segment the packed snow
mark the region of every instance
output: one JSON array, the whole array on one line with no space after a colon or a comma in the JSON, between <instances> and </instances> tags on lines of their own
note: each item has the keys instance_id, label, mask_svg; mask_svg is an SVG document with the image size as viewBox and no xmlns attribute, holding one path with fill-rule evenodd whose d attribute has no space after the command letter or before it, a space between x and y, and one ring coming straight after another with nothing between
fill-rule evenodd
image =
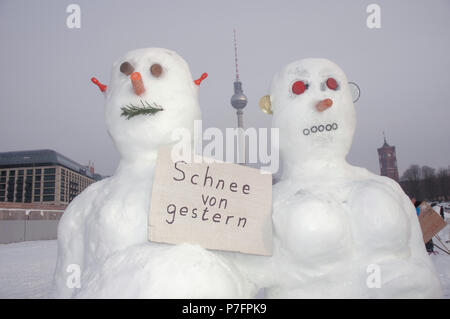
<instances>
[{"instance_id":1,"label":"packed snow","mask_svg":"<svg viewBox=\"0 0 450 319\"><path fill-rule=\"evenodd\" d=\"M150 298L164 297L183 298L222 298L245 297L251 294L245 280L229 261L215 252L187 244L177 246L163 245L148 241L147 225L154 170L158 148L176 143L172 136L173 131L183 129L188 132L188 139L192 139L194 122L201 117L198 99L199 82L193 80L187 63L176 52L159 48L132 50L113 64L111 80L105 92L106 102L105 111L106 127L121 157L119 165L113 176L91 185L71 202L60 222L58 230L58 257L52 296L60 298L105 297ZM76 264L81 270L83 284L80 290L66 285L68 275L67 268Z\"/></svg>"},{"instance_id":2,"label":"packed snow","mask_svg":"<svg viewBox=\"0 0 450 319\"><path fill-rule=\"evenodd\" d=\"M105 116L107 129L121 157L117 170L113 176L90 186L71 203L60 222L58 232L58 252L52 297L73 298L251 298L263 287L268 298L379 298L408 297L429 298L442 296L439 278L425 249L414 207L397 183L387 178L375 175L364 169L349 165L345 158L351 146L356 122L355 109L346 76L338 66L326 59L306 59L289 64L274 78L270 94L274 128L280 129L281 170L278 183L273 186L274 255L270 257L256 256L207 250L195 245L168 245L149 242L147 238L147 221L157 149L162 146L173 145L172 132L182 127L192 135L194 121L201 118L197 95L199 85L193 81L188 65L179 55L166 49L151 48L131 51L113 65L111 81L106 90ZM68 268L74 264L81 269L81 288L67 286ZM380 288L374 289L367 284L368 270L372 265L380 269Z\"/></svg>"},{"instance_id":3,"label":"packed snow","mask_svg":"<svg viewBox=\"0 0 450 319\"><path fill-rule=\"evenodd\" d=\"M350 88L345 74L337 65L327 59L305 59L288 64L273 79L270 94L271 109L273 116L272 127L279 129L280 143L281 173L273 189L274 254L268 259L241 256L237 258L241 270L253 279L259 287L264 287L268 298L438 298L442 296L439 281L430 259L423 247L421 232L414 206L397 183L386 177L375 175L365 169L352 166L345 161L351 146L356 123L355 109ZM368 272L376 272L381 274L379 284L381 288L375 289L367 283Z\"/></svg>"},{"instance_id":4,"label":"packed snow","mask_svg":"<svg viewBox=\"0 0 450 319\"><path fill-rule=\"evenodd\" d=\"M53 240L49 241L35 241L0 245L0 298L46 298L49 294L52 283L56 261L57 251L57 242ZM444 293L443 297L450 300L450 256L436 250L438 254L430 256L438 273ZM441 238L448 238L445 236L450 236L450 226L440 232ZM450 243L446 245L450 248ZM448 220L450 222L450 215Z\"/></svg>"}]
</instances>

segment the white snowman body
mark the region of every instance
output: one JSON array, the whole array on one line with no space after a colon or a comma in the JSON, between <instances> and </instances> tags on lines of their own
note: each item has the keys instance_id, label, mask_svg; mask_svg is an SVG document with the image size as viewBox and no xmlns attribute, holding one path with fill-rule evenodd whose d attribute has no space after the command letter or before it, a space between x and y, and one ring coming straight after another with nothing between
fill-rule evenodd
<instances>
[{"instance_id":1,"label":"white snowman body","mask_svg":"<svg viewBox=\"0 0 450 319\"><path fill-rule=\"evenodd\" d=\"M280 180L273 189L274 254L266 263L272 273L271 282L266 290L266 296L272 298L378 298L441 297L440 281L426 252L414 206L395 181L385 177L374 175L365 169L352 166L345 159L351 145L356 123L355 110L346 76L338 66L325 59L305 59L287 65L273 80L270 97L273 114L273 127L279 128L282 169Z\"/></svg>"},{"instance_id":2,"label":"white snowman body","mask_svg":"<svg viewBox=\"0 0 450 319\"><path fill-rule=\"evenodd\" d=\"M221 298L244 297L246 293L241 279L231 264L217 254L194 245L170 245L148 242L147 228L152 189L153 177L158 147L173 144L171 133L175 128L184 128L193 131L194 120L200 119L201 115L197 97L198 85L194 84L188 65L177 53L166 49L148 48L129 52L113 65L111 81L105 93L106 100L105 115L107 128L121 157L119 165L114 175L91 185L71 202L60 222L58 232L58 256L52 295L61 298L79 297L84 298ZM124 109L128 107L162 109L151 114L133 113L124 114ZM77 283L77 270L81 276Z\"/></svg>"}]
</instances>

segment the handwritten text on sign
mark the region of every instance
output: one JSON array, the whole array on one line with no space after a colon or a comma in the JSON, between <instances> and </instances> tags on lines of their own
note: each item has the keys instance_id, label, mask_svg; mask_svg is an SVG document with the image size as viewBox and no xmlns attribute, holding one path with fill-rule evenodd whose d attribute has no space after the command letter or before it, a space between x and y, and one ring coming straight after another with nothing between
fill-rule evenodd
<instances>
[{"instance_id":1,"label":"handwritten text on sign","mask_svg":"<svg viewBox=\"0 0 450 319\"><path fill-rule=\"evenodd\" d=\"M270 255L272 251L272 236L271 215L272 193L272 176L268 174L261 174L259 170L239 165L227 163L206 163L178 161L174 162L171 157L170 148L160 148L158 155L153 185L151 205L149 217L149 240L159 242L178 244L179 243L189 243L198 244L205 248L264 255Z\"/></svg>"}]
</instances>

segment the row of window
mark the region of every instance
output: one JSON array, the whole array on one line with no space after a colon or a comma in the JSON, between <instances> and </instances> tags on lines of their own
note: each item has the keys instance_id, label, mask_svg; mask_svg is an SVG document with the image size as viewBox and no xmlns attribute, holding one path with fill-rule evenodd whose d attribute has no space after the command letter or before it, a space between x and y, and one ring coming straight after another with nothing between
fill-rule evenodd
<instances>
[{"instance_id":1,"label":"row of window","mask_svg":"<svg viewBox=\"0 0 450 319\"><path fill-rule=\"evenodd\" d=\"M37 169L30 169L22 170L24 169L18 170L10 170L9 172L9 176L15 176L17 171L18 176L23 176L26 170L26 175L33 175L33 170L34 170L35 175L40 175L42 174L42 170L41 168L37 168ZM47 168L43 169L44 174L55 174L56 172L56 168L52 167L53 168ZM2 177L7 176L7 172L6 170L2 170L0 173L0 177L1 175ZM63 176L65 173L64 171Z\"/></svg>"},{"instance_id":2,"label":"row of window","mask_svg":"<svg viewBox=\"0 0 450 319\"><path fill-rule=\"evenodd\" d=\"M46 202L50 202L55 200L55 196L53 195L46 195L42 196L42 201ZM0 202L14 202L14 198L9 196L8 197L2 196L0 196ZM40 202L41 200L41 196L33 196L34 202ZM25 202L31 203L31 197L25 197ZM18 201L16 198L16 202L22 202L22 200Z\"/></svg>"},{"instance_id":3,"label":"row of window","mask_svg":"<svg viewBox=\"0 0 450 319\"><path fill-rule=\"evenodd\" d=\"M4 170L0 170L0 202L4 201L13 202L13 201L20 202L31 202L32 198L35 201L55 201L56 172L56 168L44 168L16 170L12 170L8 171ZM60 199L63 202L71 201L84 189L91 184L91 181L83 177L61 168L61 176ZM66 177L68 181L66 183ZM42 178L42 173L44 174Z\"/></svg>"}]
</instances>

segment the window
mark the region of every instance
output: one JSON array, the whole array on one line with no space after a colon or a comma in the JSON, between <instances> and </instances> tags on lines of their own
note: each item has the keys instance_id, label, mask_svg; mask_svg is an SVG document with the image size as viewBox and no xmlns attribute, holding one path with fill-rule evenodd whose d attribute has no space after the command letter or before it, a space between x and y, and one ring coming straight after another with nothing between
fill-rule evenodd
<instances>
[{"instance_id":1,"label":"window","mask_svg":"<svg viewBox=\"0 0 450 319\"><path fill-rule=\"evenodd\" d=\"M0 190L4 190L6 187L6 185L4 184L0 184Z\"/></svg>"},{"instance_id":2,"label":"window","mask_svg":"<svg viewBox=\"0 0 450 319\"><path fill-rule=\"evenodd\" d=\"M44 181L55 181L55 175L44 175Z\"/></svg>"},{"instance_id":3,"label":"window","mask_svg":"<svg viewBox=\"0 0 450 319\"><path fill-rule=\"evenodd\" d=\"M6 171L1 171L0 176L6 176Z\"/></svg>"},{"instance_id":4,"label":"window","mask_svg":"<svg viewBox=\"0 0 450 319\"><path fill-rule=\"evenodd\" d=\"M27 169L26 174L28 175L32 175L33 174L33 170L31 169Z\"/></svg>"},{"instance_id":5,"label":"window","mask_svg":"<svg viewBox=\"0 0 450 319\"><path fill-rule=\"evenodd\" d=\"M64 175L65 175L65 170L63 169L61 169L61 174Z\"/></svg>"},{"instance_id":6,"label":"window","mask_svg":"<svg viewBox=\"0 0 450 319\"><path fill-rule=\"evenodd\" d=\"M35 176L35 181L41 181L41 176Z\"/></svg>"},{"instance_id":7,"label":"window","mask_svg":"<svg viewBox=\"0 0 450 319\"><path fill-rule=\"evenodd\" d=\"M53 194L55 193L55 189L53 188L47 188L49 189L44 189L43 192L43 194Z\"/></svg>"},{"instance_id":8,"label":"window","mask_svg":"<svg viewBox=\"0 0 450 319\"><path fill-rule=\"evenodd\" d=\"M44 187L54 187L55 186L55 182L44 182Z\"/></svg>"},{"instance_id":9,"label":"window","mask_svg":"<svg viewBox=\"0 0 450 319\"><path fill-rule=\"evenodd\" d=\"M40 200L40 196L34 196L34 200L35 202L39 202Z\"/></svg>"},{"instance_id":10,"label":"window","mask_svg":"<svg viewBox=\"0 0 450 319\"><path fill-rule=\"evenodd\" d=\"M43 201L54 201L54 195L46 195L48 196L43 196Z\"/></svg>"},{"instance_id":11,"label":"window","mask_svg":"<svg viewBox=\"0 0 450 319\"><path fill-rule=\"evenodd\" d=\"M0 197L0 202L4 202L5 201L5 197Z\"/></svg>"},{"instance_id":12,"label":"window","mask_svg":"<svg viewBox=\"0 0 450 319\"><path fill-rule=\"evenodd\" d=\"M0 183L5 183L6 181L6 177L0 177Z\"/></svg>"},{"instance_id":13,"label":"window","mask_svg":"<svg viewBox=\"0 0 450 319\"><path fill-rule=\"evenodd\" d=\"M41 169L36 169L35 171L36 175L40 175L42 171Z\"/></svg>"},{"instance_id":14,"label":"window","mask_svg":"<svg viewBox=\"0 0 450 319\"><path fill-rule=\"evenodd\" d=\"M35 189L34 192L35 195L40 195L40 189Z\"/></svg>"},{"instance_id":15,"label":"window","mask_svg":"<svg viewBox=\"0 0 450 319\"><path fill-rule=\"evenodd\" d=\"M5 191L0 191L0 197L4 197L5 195Z\"/></svg>"},{"instance_id":16,"label":"window","mask_svg":"<svg viewBox=\"0 0 450 319\"><path fill-rule=\"evenodd\" d=\"M46 168L48 169L44 169L44 174L55 174L56 170L55 168Z\"/></svg>"},{"instance_id":17,"label":"window","mask_svg":"<svg viewBox=\"0 0 450 319\"><path fill-rule=\"evenodd\" d=\"M24 170L19 170L18 173L19 176L23 176L24 174Z\"/></svg>"},{"instance_id":18,"label":"window","mask_svg":"<svg viewBox=\"0 0 450 319\"><path fill-rule=\"evenodd\" d=\"M34 184L35 188L40 188L40 182L35 182L35 186Z\"/></svg>"},{"instance_id":19,"label":"window","mask_svg":"<svg viewBox=\"0 0 450 319\"><path fill-rule=\"evenodd\" d=\"M16 171L13 170L9 171L9 176L15 176L15 172Z\"/></svg>"}]
</instances>

